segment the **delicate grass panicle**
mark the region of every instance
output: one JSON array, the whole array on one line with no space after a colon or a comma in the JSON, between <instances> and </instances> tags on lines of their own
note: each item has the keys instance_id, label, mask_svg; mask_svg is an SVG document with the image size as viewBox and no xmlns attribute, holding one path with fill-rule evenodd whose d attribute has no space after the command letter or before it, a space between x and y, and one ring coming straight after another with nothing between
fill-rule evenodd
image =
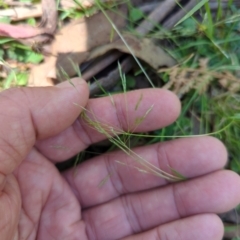
<instances>
[{"instance_id":1,"label":"delicate grass panicle","mask_svg":"<svg viewBox=\"0 0 240 240\"><path fill-rule=\"evenodd\" d=\"M135 152L128 146L128 143L132 134L131 132L125 132L112 126L108 124L98 120L98 117L93 114L94 113L88 111L87 109L83 109L82 114L81 112L81 117L89 126L105 136L114 146L121 150L139 164L139 167L134 167L139 171L145 173L153 174L153 175L167 179L169 181L176 181L185 180L185 178L175 170L171 169L172 174L170 174L153 165ZM152 105L142 117L136 119L136 127L145 120L148 114L152 109L153 107ZM127 165L121 162L117 160L117 163ZM137 108L137 104L135 108Z\"/></svg>"}]
</instances>

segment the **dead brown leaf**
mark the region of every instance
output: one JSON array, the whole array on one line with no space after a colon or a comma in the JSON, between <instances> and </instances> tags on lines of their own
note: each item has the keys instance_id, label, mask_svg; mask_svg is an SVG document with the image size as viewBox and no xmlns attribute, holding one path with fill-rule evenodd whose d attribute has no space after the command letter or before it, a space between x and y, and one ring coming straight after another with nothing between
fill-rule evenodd
<instances>
[{"instance_id":1,"label":"dead brown leaf","mask_svg":"<svg viewBox=\"0 0 240 240\"><path fill-rule=\"evenodd\" d=\"M170 67L176 64L176 61L167 54L158 46L151 40L146 38L142 39L136 37L131 35L123 35L124 40L128 44L126 44L120 39L119 39L112 43L97 48L92 51L87 60L91 60L92 59L100 56L111 50L115 49L125 53L132 54L138 58L142 60L148 64L157 71L161 66L165 66Z\"/></svg>"},{"instance_id":2,"label":"dead brown leaf","mask_svg":"<svg viewBox=\"0 0 240 240\"><path fill-rule=\"evenodd\" d=\"M50 47L50 56L45 57L45 62L32 69L29 80L29 86L40 86L53 85L53 80L57 78L61 81L76 74L76 68L89 57L91 50L99 46L107 44L119 37L114 33L111 25L102 12L96 14L89 18L85 18L72 22L60 30L56 35L55 39ZM112 11L107 11L107 13L118 29L122 29L126 24L126 19L127 9L125 5L122 5L119 9L118 14Z\"/></svg>"}]
</instances>

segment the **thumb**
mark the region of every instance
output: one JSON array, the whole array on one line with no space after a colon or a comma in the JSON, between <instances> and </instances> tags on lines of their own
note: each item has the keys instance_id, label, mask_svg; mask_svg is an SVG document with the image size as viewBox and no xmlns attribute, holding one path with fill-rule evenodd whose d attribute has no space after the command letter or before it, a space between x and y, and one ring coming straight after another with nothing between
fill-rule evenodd
<instances>
[{"instance_id":1,"label":"thumb","mask_svg":"<svg viewBox=\"0 0 240 240\"><path fill-rule=\"evenodd\" d=\"M84 107L88 100L89 92L88 87L85 81L78 78L74 78L69 82L60 83L57 87L21 88L15 88L4 91L0 94L0 107L1 111L0 122L0 174L6 175L12 172L26 156L33 146L34 146L36 139L44 139L55 135L64 130L72 124L80 114L81 108L76 106L76 104Z\"/></svg>"}]
</instances>

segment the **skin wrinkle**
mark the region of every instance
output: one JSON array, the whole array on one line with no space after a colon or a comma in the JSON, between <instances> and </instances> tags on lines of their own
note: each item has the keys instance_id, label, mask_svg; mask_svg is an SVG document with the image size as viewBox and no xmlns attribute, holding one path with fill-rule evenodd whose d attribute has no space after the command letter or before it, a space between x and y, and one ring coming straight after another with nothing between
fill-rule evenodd
<instances>
[{"instance_id":1,"label":"skin wrinkle","mask_svg":"<svg viewBox=\"0 0 240 240\"><path fill-rule=\"evenodd\" d=\"M130 128L128 118L126 115L127 114L127 108L126 111L123 108L123 104L118 100L118 97L114 99L115 112L114 113L115 116L117 121L117 127L118 125L117 130L119 127L120 131L122 130L129 131ZM126 126L125 128L127 128L128 129L124 129L123 125L124 126ZM124 98L124 102L125 100L126 95ZM125 104L124 107L126 107ZM124 113L126 112L126 114Z\"/></svg>"},{"instance_id":2,"label":"skin wrinkle","mask_svg":"<svg viewBox=\"0 0 240 240\"><path fill-rule=\"evenodd\" d=\"M18 132L17 130L18 136L20 136L25 135L22 133L26 133L26 125L28 126L32 126L31 116L31 112L29 108L27 104L26 106L28 107L27 110L25 106L25 104L23 109L27 111L22 112L22 110L19 114L19 109L22 109L22 102L16 101L14 98L10 97L11 95L6 94L6 92L10 91L14 94L13 96L18 95L13 92L21 93L19 95L20 99L22 94L23 95L27 96L26 95L24 90L20 89L20 91L16 91L16 89L9 89L2 95L0 96L2 97L13 103L14 108L13 106L12 109L14 110L15 116L17 113L17 117L16 121L18 121L18 118L22 116L30 116L30 121L29 121L29 117L26 117L27 121L24 122L29 122L31 123L29 124L24 124L25 130L23 130L23 124L18 125ZM21 136L21 141L18 142L18 144L16 147L11 143L8 141L6 141L6 144L11 147L11 151L13 151L18 154L17 155L19 159L15 160L14 161L15 158L9 154L6 155L10 155L10 159L15 162L14 166L18 165L20 161L24 158L23 152L26 152L23 150L24 151L20 151L22 150L21 146L19 149L19 142L21 143L22 139L22 137ZM25 136L25 145L22 146L27 146L27 139ZM36 138L33 138L31 142L32 142L32 146ZM26 135L35 136L35 134L31 134L31 131L29 135L29 133ZM2 141L4 141L4 138L1 138ZM32 127L30 131L34 130L33 129ZM9 117L11 116L7 116L5 117ZM21 159L19 157L20 155ZM21 119L23 122L22 118ZM20 130L20 134L19 132Z\"/></svg>"},{"instance_id":3,"label":"skin wrinkle","mask_svg":"<svg viewBox=\"0 0 240 240\"><path fill-rule=\"evenodd\" d=\"M158 167L162 170L167 172L168 174L169 172L169 170L173 168L171 162L170 164L170 159L167 153L165 144L163 143L164 144L160 143L159 143L157 144L156 145L156 152L157 156L156 157L158 165ZM165 185L169 183L167 179L162 179L166 182L164 183L162 184ZM169 166L169 168L167 169L161 166ZM168 142L168 144L171 144L171 142Z\"/></svg>"},{"instance_id":4,"label":"skin wrinkle","mask_svg":"<svg viewBox=\"0 0 240 240\"><path fill-rule=\"evenodd\" d=\"M29 215L25 209L28 209L28 205L26 206L24 206L25 205L23 201L23 206L23 208L22 206L23 212L29 221L35 226L36 232L35 231L36 235L37 235L40 228L41 222L38 220L40 220L45 207L44 206L46 205L48 198L50 194L51 188L49 188L49 193L48 191L47 197L43 197L43 194L40 195L42 196L41 198L39 202L40 202L39 206L42 206L40 213L36 214L38 216L35 220ZM31 234L34 233L33 229L31 226L31 230L28 235L27 239L30 238ZM38 162L34 162L34 166L36 164L40 165L39 164ZM16 176L21 173L17 171L16 174ZM46 200L44 201L42 200L46 198ZM39 152L37 151L36 151L37 153ZM21 225L20 228L21 230ZM20 229L19 231L21 232ZM23 225L22 227L24 227Z\"/></svg>"},{"instance_id":5,"label":"skin wrinkle","mask_svg":"<svg viewBox=\"0 0 240 240\"><path fill-rule=\"evenodd\" d=\"M0 172L0 199L3 193L3 190L5 186L6 182L6 175Z\"/></svg>"},{"instance_id":6,"label":"skin wrinkle","mask_svg":"<svg viewBox=\"0 0 240 240\"><path fill-rule=\"evenodd\" d=\"M171 232L175 232L175 236L178 236L178 240L184 240L182 237L182 235L180 231L178 229L176 225L174 225L176 226L172 228L173 230ZM170 234L171 234L172 233L170 233ZM180 237L180 238L179 239L179 237Z\"/></svg>"},{"instance_id":7,"label":"skin wrinkle","mask_svg":"<svg viewBox=\"0 0 240 240\"><path fill-rule=\"evenodd\" d=\"M81 196L80 191L78 191L77 184L77 178L74 177L74 176L70 179L73 181L69 181L69 180L68 176L67 178L65 177L66 180L70 187L73 191L73 192L77 199L79 203L83 202L83 200Z\"/></svg>"},{"instance_id":8,"label":"skin wrinkle","mask_svg":"<svg viewBox=\"0 0 240 240\"><path fill-rule=\"evenodd\" d=\"M56 213L62 209L64 209L64 207L69 207L69 203L66 203L62 204L62 205L55 208L51 209L51 213L48 215L56 215ZM51 200L53 201L57 201L61 195L63 193L57 194L60 195L55 197L56 199Z\"/></svg>"},{"instance_id":9,"label":"skin wrinkle","mask_svg":"<svg viewBox=\"0 0 240 240\"><path fill-rule=\"evenodd\" d=\"M52 237L52 240L56 240L58 239L54 238L53 233L50 231L52 230L47 228L45 231L49 234L46 235L48 236L48 240L50 240L49 237L49 236ZM37 240L39 238L37 233ZM60 239L59 238L59 240L60 240Z\"/></svg>"},{"instance_id":10,"label":"skin wrinkle","mask_svg":"<svg viewBox=\"0 0 240 240\"><path fill-rule=\"evenodd\" d=\"M37 119L32 113L31 115L32 121L35 131L35 135L37 140L40 140L45 139L41 137L41 133L40 135L38 128L37 127L36 121L37 123L36 119ZM42 105L41 111L45 112L45 113L44 117L46 122L52 122L50 117L49 116L49 111L44 111L45 107L46 109L48 105L47 102L43 107ZM52 123L53 126L54 124L54 126L58 124L57 120L56 122Z\"/></svg>"},{"instance_id":11,"label":"skin wrinkle","mask_svg":"<svg viewBox=\"0 0 240 240\"><path fill-rule=\"evenodd\" d=\"M175 207L177 211L179 217L181 218L187 215L187 206L185 206L184 196L181 196L181 194L178 194L178 186L177 186L178 184L176 183L171 186L173 198L174 199ZM183 182L179 183L182 184L186 184ZM181 206L181 207L178 206L182 205ZM182 209L182 211L179 210Z\"/></svg>"},{"instance_id":12,"label":"skin wrinkle","mask_svg":"<svg viewBox=\"0 0 240 240\"><path fill-rule=\"evenodd\" d=\"M2 229L1 227L0 230L1 232L5 232L5 228L6 230L8 226L9 227L10 224L6 223L7 224L3 225ZM9 235L8 234L8 236L9 236Z\"/></svg>"},{"instance_id":13,"label":"skin wrinkle","mask_svg":"<svg viewBox=\"0 0 240 240\"><path fill-rule=\"evenodd\" d=\"M163 229L161 227L157 227L159 228L156 228L157 237L159 237L155 239L158 240L171 240L173 239L169 237L169 231L164 231L163 234L161 230ZM179 238L178 240L180 240Z\"/></svg>"},{"instance_id":14,"label":"skin wrinkle","mask_svg":"<svg viewBox=\"0 0 240 240\"><path fill-rule=\"evenodd\" d=\"M0 231L7 232L3 230L11 225L14 230L18 227L16 226L18 225L14 224L15 220L15 216L14 215L16 210L20 211L19 210L20 208L20 204L13 204L12 206L12 200L14 203L18 203L13 195L8 193L11 193L14 189L15 191L14 180L12 176L10 176L6 178L7 180L6 182L5 189L3 190L3 194L1 195L1 199L6 203L5 206L9 206L10 210L9 208L10 211L6 212L10 215L4 214L1 218L2 219L1 223L2 227L1 225ZM13 231L11 232L10 232L8 236L11 236L11 238L6 238L8 239L12 239L12 235L15 232ZM1 212L5 211L6 214L5 208L4 210L2 207L2 205L0 205L1 209L0 208ZM2 224L3 222L4 224L3 226ZM4 220L5 218L5 222Z\"/></svg>"},{"instance_id":15,"label":"skin wrinkle","mask_svg":"<svg viewBox=\"0 0 240 240\"><path fill-rule=\"evenodd\" d=\"M2 173L4 174L8 174L12 172L17 165L18 167L20 160L16 158L19 157L19 153L21 157L21 155L15 148L15 147L3 138L1 140L5 143L6 143L5 145L1 143L0 146L0 150L1 156L5 156L6 155L5 159L8 159L6 162L6 160L2 162L1 161L1 166L2 165L4 169L7 164L8 164L9 167L9 163L8 160L11 161L13 161L14 163L11 162L11 166L7 173ZM7 151L6 150L7 146L6 148L7 145L10 149L12 154L11 154ZM17 152L17 156L18 157L14 156Z\"/></svg>"},{"instance_id":16,"label":"skin wrinkle","mask_svg":"<svg viewBox=\"0 0 240 240\"><path fill-rule=\"evenodd\" d=\"M38 137L39 133L38 135L38 130L35 122L34 117L31 110L31 107L28 106L32 106L32 102L30 100L32 97L28 95L33 93L30 91L26 91L26 88L20 88L21 92L25 97L24 99L28 102L24 105L24 107L27 106L28 108L28 112L27 116L29 116L30 122L33 130L35 134L32 136L35 136L35 139L32 141L35 142ZM25 128L25 125L22 125L22 127L24 126Z\"/></svg>"},{"instance_id":17,"label":"skin wrinkle","mask_svg":"<svg viewBox=\"0 0 240 240\"><path fill-rule=\"evenodd\" d=\"M136 197L137 195L138 200L137 200L139 204L140 202L140 208L141 212L139 215L140 210L139 212L139 209L135 209L135 205L133 201L129 201L131 202L131 206L133 210L132 212L134 213L135 217L135 222L137 223L138 227L138 229L135 229L134 233L142 231L144 231L144 227L142 226L145 224L141 224L142 220L141 222L141 218L137 217L140 215L144 216L144 205L142 203L141 199L137 193ZM136 201L135 198L134 201Z\"/></svg>"},{"instance_id":18,"label":"skin wrinkle","mask_svg":"<svg viewBox=\"0 0 240 240\"><path fill-rule=\"evenodd\" d=\"M110 160L112 156L109 154L104 154L103 157L104 157L104 161L106 166L107 172L109 172L110 175L113 170L116 178L117 176L117 180L113 180L111 177L109 178L114 189L116 193L116 197L121 195L125 192L127 192L125 188L124 187L123 180L121 176L119 170L118 172L115 166L117 164ZM118 189L117 184L114 182L116 182L119 181L121 186L121 189Z\"/></svg>"},{"instance_id":19,"label":"skin wrinkle","mask_svg":"<svg viewBox=\"0 0 240 240\"><path fill-rule=\"evenodd\" d=\"M171 190L172 194L171 193L175 209L175 211L177 214L177 218L181 218L182 217L179 209L179 206L176 199L177 199L176 197L176 193L177 183L173 184L169 186ZM182 198L181 200L184 202L184 201Z\"/></svg>"},{"instance_id":20,"label":"skin wrinkle","mask_svg":"<svg viewBox=\"0 0 240 240\"><path fill-rule=\"evenodd\" d=\"M28 237L27 235L26 239L30 238L30 236L35 235L33 236L37 236L39 229L39 227L41 223L39 220L41 219L41 214L39 214L39 217L34 221L24 208L23 206L22 211L23 209L23 214L24 214L28 221L28 225L30 220L31 224L32 222L32 226L28 228ZM23 233L21 232L24 232L20 230L25 227L24 226L20 224L19 225L19 232Z\"/></svg>"},{"instance_id":21,"label":"skin wrinkle","mask_svg":"<svg viewBox=\"0 0 240 240\"><path fill-rule=\"evenodd\" d=\"M84 144L84 149L88 147L91 144L92 140L91 136L86 129L87 129L87 125L86 127L84 123L82 125L81 121L81 117L78 117L78 118L74 123L72 126L73 127L73 131L75 132L77 137L80 141L80 142ZM84 137L81 136L85 135L84 136Z\"/></svg>"},{"instance_id":22,"label":"skin wrinkle","mask_svg":"<svg viewBox=\"0 0 240 240\"><path fill-rule=\"evenodd\" d=\"M86 225L84 221L81 219L79 222L80 227L79 225L78 228L79 230L79 228L82 229L85 233L85 234L84 237L85 235L85 240L90 240L89 239L87 235ZM76 227L75 228L77 227L73 225L78 225L77 224L78 222L76 222L72 224L72 227ZM70 238L66 238L66 240L72 239ZM74 231L73 234L75 235ZM75 240L77 238L73 239ZM80 240L84 240L84 239L82 239Z\"/></svg>"},{"instance_id":23,"label":"skin wrinkle","mask_svg":"<svg viewBox=\"0 0 240 240\"><path fill-rule=\"evenodd\" d=\"M155 237L156 235L155 240L170 240L172 239L168 238L168 236L166 232L162 233L161 229L162 231L161 227L157 227L156 229L155 227L155 235L154 233Z\"/></svg>"},{"instance_id":24,"label":"skin wrinkle","mask_svg":"<svg viewBox=\"0 0 240 240\"><path fill-rule=\"evenodd\" d=\"M86 226L85 231L87 236L89 240L94 239L94 240L97 239L97 231L95 226L94 221L92 221L92 217L91 214L87 214L87 218L85 217L86 215L84 214L83 213L82 219L86 222L88 222L88 224L86 224ZM90 223L92 222L92 224ZM93 239L92 237L93 235Z\"/></svg>"},{"instance_id":25,"label":"skin wrinkle","mask_svg":"<svg viewBox=\"0 0 240 240\"><path fill-rule=\"evenodd\" d=\"M174 189L174 194L176 201L175 199L176 205L177 206L179 206L181 204L181 208L179 207L177 208L180 209L182 209L181 213L179 210L180 217L186 217L184 216L198 214L202 211L197 210L196 212L196 210L192 213L189 212L189 207L187 207L184 200L184 196L181 195L183 194L178 194L178 190L177 185L173 185ZM179 184L186 185L189 183L187 182L182 182ZM196 185L196 183L194 188L196 189L198 185ZM187 189L186 188L185 185L183 188ZM194 183L196 182L192 182L192 184ZM202 189L199 190L202 191ZM217 172L219 171L214 171ZM207 193L207 191L205 192ZM209 194L205 194L207 195Z\"/></svg>"},{"instance_id":26,"label":"skin wrinkle","mask_svg":"<svg viewBox=\"0 0 240 240\"><path fill-rule=\"evenodd\" d=\"M48 193L45 201L43 205L42 203L42 210L40 214L39 215L39 220L43 219L42 218L42 214L45 212L46 206L47 202L48 203L51 193L52 186L53 182L51 182L51 187L49 187L49 191ZM37 240L39 236L39 232L41 228L42 222L43 221L38 221L38 227L36 233L36 238ZM45 228L45 232L47 230L48 233L48 228Z\"/></svg>"},{"instance_id":27,"label":"skin wrinkle","mask_svg":"<svg viewBox=\"0 0 240 240\"><path fill-rule=\"evenodd\" d=\"M31 111L29 111L30 120L29 122L33 124L28 124L32 126L33 126L32 129L33 132L35 132L35 134L31 134L31 136L33 136L31 140L29 140L30 138L26 131L25 132L25 128L26 130L25 125L21 124L20 126L21 132L21 134L19 134L19 139L21 139L21 141L24 141L23 146L28 146L28 144L29 146L28 141L34 143L32 144L33 146L36 140L36 134L37 134L36 131L33 130L35 129L32 120ZM24 121L27 122L29 121Z\"/></svg>"},{"instance_id":28,"label":"skin wrinkle","mask_svg":"<svg viewBox=\"0 0 240 240\"><path fill-rule=\"evenodd\" d=\"M133 202L132 204L131 197L130 199L129 195L128 195L121 197L122 210L123 209L125 213L125 214L128 224L130 227L133 233L134 233L138 232L136 231L137 229L133 225L131 220L135 219L136 221L136 225L138 225L139 230L141 227L140 223L137 217L137 214L133 206L134 204Z\"/></svg>"},{"instance_id":29,"label":"skin wrinkle","mask_svg":"<svg viewBox=\"0 0 240 240\"><path fill-rule=\"evenodd\" d=\"M9 177L7 179L7 184L8 184L13 188L15 188L13 184L12 185L12 181L9 181ZM11 196L11 200L12 199L17 201L13 201L17 204L15 204L17 207L18 202L18 198L17 200L16 198ZM14 182L15 180L15 179L13 175L11 173L11 176L10 177L11 177ZM9 202L9 207L11 205L10 200L10 198L8 198ZM6 194L7 196L7 191Z\"/></svg>"},{"instance_id":30,"label":"skin wrinkle","mask_svg":"<svg viewBox=\"0 0 240 240\"><path fill-rule=\"evenodd\" d=\"M36 123L34 119L34 117L31 110L29 110L29 116L32 127L33 132L34 130L34 135L35 137L34 142L36 142L36 139L37 141L39 135L38 130Z\"/></svg>"},{"instance_id":31,"label":"skin wrinkle","mask_svg":"<svg viewBox=\"0 0 240 240\"><path fill-rule=\"evenodd\" d=\"M117 167L123 167L127 170L124 172L131 170L132 167L129 162L129 166L127 162L134 161L134 167L136 163L136 165L139 165L139 163L130 158L129 160L129 156L127 154L123 153L122 157L121 155L122 161L120 161L127 165L122 165L113 161L112 157L113 156L109 154L108 159L109 157L108 161L110 165L117 166L112 168L117 171L115 171L117 174L118 178L120 181L121 185L121 189L117 190L117 189L116 184L113 183L114 186L115 184L115 188L117 191L118 195L119 196L123 194L125 194L131 192L131 190L128 190L126 187L129 185L123 184L124 182L123 178L120 173L124 173L121 171L118 171ZM119 151L118 154L120 153L121 154ZM140 167L142 167L141 164ZM113 179L111 178L110 178L111 180ZM104 156L105 158L105 155Z\"/></svg>"},{"instance_id":32,"label":"skin wrinkle","mask_svg":"<svg viewBox=\"0 0 240 240\"><path fill-rule=\"evenodd\" d=\"M27 219L29 221L33 224L32 225L30 228L27 229L31 229L30 230L28 234L28 236L23 236L23 231L21 231L22 226L21 225L20 223L18 226L18 231L20 234L20 239L30 239L30 236L33 234L35 237L38 229L39 223L37 224L33 222L35 221L31 220L31 218L27 213L27 211L26 213L23 207L22 210L21 215L24 215ZM24 221L26 221L25 219ZM28 223L29 225L29 222Z\"/></svg>"}]
</instances>

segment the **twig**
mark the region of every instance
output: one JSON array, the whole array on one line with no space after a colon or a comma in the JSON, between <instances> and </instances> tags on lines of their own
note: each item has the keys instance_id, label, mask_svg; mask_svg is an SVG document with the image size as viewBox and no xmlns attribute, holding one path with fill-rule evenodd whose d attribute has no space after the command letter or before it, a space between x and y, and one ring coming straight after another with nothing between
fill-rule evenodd
<instances>
[{"instance_id":1,"label":"twig","mask_svg":"<svg viewBox=\"0 0 240 240\"><path fill-rule=\"evenodd\" d=\"M145 35L151 31L156 25L158 23L166 17L176 5L176 1L174 0L167 0L160 4L159 4L157 8L149 15L147 19L142 22L136 29L137 32L143 35Z\"/></svg>"},{"instance_id":2,"label":"twig","mask_svg":"<svg viewBox=\"0 0 240 240\"><path fill-rule=\"evenodd\" d=\"M100 92L101 92L102 87L104 90L110 89L115 86L118 81L120 77L119 69L117 68L116 68L107 75L109 76L100 79L90 85L90 97L92 97ZM132 64L133 66L134 61L131 57L127 57L121 64L121 68L122 72L126 73L132 69Z\"/></svg>"},{"instance_id":3,"label":"twig","mask_svg":"<svg viewBox=\"0 0 240 240\"><path fill-rule=\"evenodd\" d=\"M0 10L0 17L8 17L12 20L14 21L18 21L33 17L39 17L42 15L42 11L41 4L34 4L36 5L31 4L31 6L23 6L15 7L11 9L6 9Z\"/></svg>"},{"instance_id":4,"label":"twig","mask_svg":"<svg viewBox=\"0 0 240 240\"><path fill-rule=\"evenodd\" d=\"M28 7L32 5L31 3L18 2L10 0L5 0L4 3L5 4L9 6L28 6Z\"/></svg>"},{"instance_id":5,"label":"twig","mask_svg":"<svg viewBox=\"0 0 240 240\"><path fill-rule=\"evenodd\" d=\"M167 29L171 29L181 18L185 16L188 11L194 7L197 3L197 1L196 0L192 0L178 12L171 17L163 23L163 27Z\"/></svg>"},{"instance_id":6,"label":"twig","mask_svg":"<svg viewBox=\"0 0 240 240\"><path fill-rule=\"evenodd\" d=\"M152 3L147 3L139 6L138 8L143 12L146 14L153 11L159 4L158 2L150 2Z\"/></svg>"},{"instance_id":7,"label":"twig","mask_svg":"<svg viewBox=\"0 0 240 240\"><path fill-rule=\"evenodd\" d=\"M86 80L87 82L90 79L105 68L117 60L122 54L123 53L116 51L114 51L109 54L106 55L102 58L94 62L92 66L88 66L90 67L90 70L83 73L82 78Z\"/></svg>"}]
</instances>

